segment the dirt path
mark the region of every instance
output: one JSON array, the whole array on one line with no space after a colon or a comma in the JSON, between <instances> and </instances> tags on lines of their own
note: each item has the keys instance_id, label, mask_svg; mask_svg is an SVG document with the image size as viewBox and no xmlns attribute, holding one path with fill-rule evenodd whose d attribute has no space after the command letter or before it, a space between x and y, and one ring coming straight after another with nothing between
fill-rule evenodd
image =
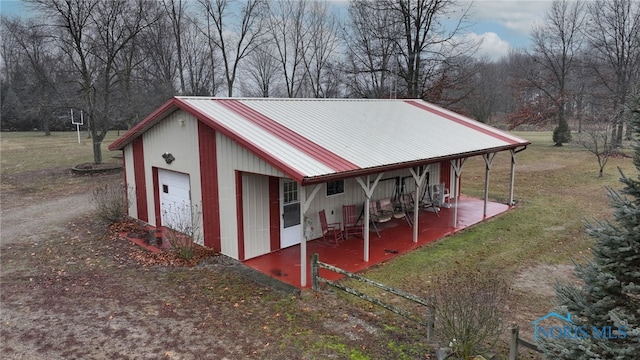
<instances>
[{"instance_id":1,"label":"dirt path","mask_svg":"<svg viewBox=\"0 0 640 360\"><path fill-rule=\"evenodd\" d=\"M91 192L87 192L51 199L34 199L24 206L7 206L3 205L0 211L0 245L3 246L11 244L29 242L36 242L50 234L56 232L63 230L63 225L76 218L94 211L94 206L91 201Z\"/></svg>"},{"instance_id":2,"label":"dirt path","mask_svg":"<svg viewBox=\"0 0 640 360\"><path fill-rule=\"evenodd\" d=\"M195 267L145 266L135 261L143 250L108 233L106 226L92 217L91 190L99 184L121 181L121 177L77 178L61 176L54 185L55 193L32 192L26 183L21 188L18 179L6 186L2 194L0 241L0 359L257 359L296 358L300 359L349 358L353 353L363 358L423 358L430 352L419 326L389 314L351 306L333 294L308 293L300 297L257 284L240 269L242 265L216 257ZM24 177L25 182L37 177Z\"/></svg>"}]
</instances>

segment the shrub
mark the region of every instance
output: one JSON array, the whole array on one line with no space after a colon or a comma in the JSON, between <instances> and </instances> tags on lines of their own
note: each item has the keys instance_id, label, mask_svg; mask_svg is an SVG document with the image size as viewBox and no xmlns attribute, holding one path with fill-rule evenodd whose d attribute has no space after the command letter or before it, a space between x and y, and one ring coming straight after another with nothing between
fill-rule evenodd
<instances>
[{"instance_id":1,"label":"shrub","mask_svg":"<svg viewBox=\"0 0 640 360\"><path fill-rule=\"evenodd\" d=\"M114 223L121 220L126 216L129 205L126 189L123 185L104 185L93 190L92 200L96 207L97 213L99 218L110 223Z\"/></svg>"},{"instance_id":2,"label":"shrub","mask_svg":"<svg viewBox=\"0 0 640 360\"><path fill-rule=\"evenodd\" d=\"M165 233L165 237L171 245L172 251L179 257L187 260L192 258L194 254L194 245L196 238L200 233L200 225L199 220L201 216L201 212L196 204L193 206L184 204L176 207L168 206L163 215L167 223L168 230Z\"/></svg>"},{"instance_id":3,"label":"shrub","mask_svg":"<svg viewBox=\"0 0 640 360\"><path fill-rule=\"evenodd\" d=\"M464 271L453 271L435 279L435 285L434 294L436 318L435 322L436 334L448 344L454 355L462 359L469 359L474 355L478 354L487 343L493 345L504 330L503 314L506 309L506 301L509 291L507 283L499 278L496 274Z\"/></svg>"},{"instance_id":4,"label":"shrub","mask_svg":"<svg viewBox=\"0 0 640 360\"><path fill-rule=\"evenodd\" d=\"M559 124L553 131L553 141L556 146L562 146L563 143L567 143L571 142L572 137L571 135L571 131L566 120L563 119Z\"/></svg>"}]
</instances>

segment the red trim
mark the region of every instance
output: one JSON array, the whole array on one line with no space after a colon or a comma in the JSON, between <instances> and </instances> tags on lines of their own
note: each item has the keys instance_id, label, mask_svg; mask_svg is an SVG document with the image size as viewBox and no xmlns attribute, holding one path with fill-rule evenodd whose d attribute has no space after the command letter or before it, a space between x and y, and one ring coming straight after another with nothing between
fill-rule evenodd
<instances>
[{"instance_id":1,"label":"red trim","mask_svg":"<svg viewBox=\"0 0 640 360\"><path fill-rule=\"evenodd\" d=\"M275 168L298 182L303 182L304 174L277 158L258 147L238 134L223 126L208 114L198 111L179 98L175 97L164 104L118 139L109 146L109 150L117 150L122 148L139 137L148 129L165 116L170 110L180 109L193 116L206 125L216 131L218 131L248 150Z\"/></svg>"},{"instance_id":2,"label":"red trim","mask_svg":"<svg viewBox=\"0 0 640 360\"><path fill-rule=\"evenodd\" d=\"M445 184L445 188L449 188L450 186L451 172L451 166L450 161L444 161L440 163L440 183L444 183Z\"/></svg>"},{"instance_id":3,"label":"red trim","mask_svg":"<svg viewBox=\"0 0 640 360\"><path fill-rule=\"evenodd\" d=\"M129 143L133 141L145 132L149 128L168 110L177 106L177 98L172 98L157 109L128 131L121 137L109 145L108 149L112 151L121 149Z\"/></svg>"},{"instance_id":4,"label":"red trim","mask_svg":"<svg viewBox=\"0 0 640 360\"><path fill-rule=\"evenodd\" d=\"M473 119L469 119L465 120L461 119L438 109L431 107L432 105L428 106L423 103L420 103L414 100L405 100L405 103L412 105L440 116L459 124L463 125L487 135L489 135L495 138L506 142L512 145L523 144L524 146L524 142L520 142L485 128L472 123Z\"/></svg>"},{"instance_id":5,"label":"red trim","mask_svg":"<svg viewBox=\"0 0 640 360\"><path fill-rule=\"evenodd\" d=\"M317 144L288 128L237 100L233 99L219 99L215 101L223 105L272 134L332 169L338 172L354 170L360 169L360 167Z\"/></svg>"},{"instance_id":6,"label":"red trim","mask_svg":"<svg viewBox=\"0 0 640 360\"><path fill-rule=\"evenodd\" d=\"M161 205L160 196L160 189L158 169L157 167L152 167L153 187L154 199L155 221L155 225L158 229L162 227Z\"/></svg>"},{"instance_id":7,"label":"red trim","mask_svg":"<svg viewBox=\"0 0 640 360\"><path fill-rule=\"evenodd\" d=\"M189 104L185 103L181 99L176 99L176 105L180 107L181 109L195 117L206 125L221 133L241 146L247 149L258 157L262 159L266 162L292 179L301 182L305 175L294 168L260 148L240 135L222 125L209 115L192 108Z\"/></svg>"},{"instance_id":8,"label":"red trim","mask_svg":"<svg viewBox=\"0 0 640 360\"><path fill-rule=\"evenodd\" d=\"M148 222L147 192L146 189L145 166L143 138L139 137L134 140L132 144L134 175L134 180L136 188L136 195L137 217L140 221Z\"/></svg>"},{"instance_id":9,"label":"red trim","mask_svg":"<svg viewBox=\"0 0 640 360\"><path fill-rule=\"evenodd\" d=\"M198 134L200 169L200 179L202 198L202 210L203 222L204 246L212 248L217 251L221 251L220 209L218 186L217 157L216 144L216 135L215 130L198 121Z\"/></svg>"},{"instance_id":10,"label":"red trim","mask_svg":"<svg viewBox=\"0 0 640 360\"><path fill-rule=\"evenodd\" d=\"M280 226L281 228L280 219L280 179L276 177L269 177L269 205L270 243L270 251L280 250Z\"/></svg>"},{"instance_id":11,"label":"red trim","mask_svg":"<svg viewBox=\"0 0 640 360\"><path fill-rule=\"evenodd\" d=\"M244 233L243 200L243 191L242 172L235 170L236 194L236 209L238 241L238 254L239 260L245 260L245 244Z\"/></svg>"}]
</instances>

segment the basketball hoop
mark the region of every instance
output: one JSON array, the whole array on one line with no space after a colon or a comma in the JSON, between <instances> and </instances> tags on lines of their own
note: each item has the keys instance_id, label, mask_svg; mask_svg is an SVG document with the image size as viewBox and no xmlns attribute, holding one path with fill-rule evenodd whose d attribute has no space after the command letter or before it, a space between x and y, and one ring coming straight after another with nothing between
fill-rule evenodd
<instances>
[{"instance_id":1,"label":"basketball hoop","mask_svg":"<svg viewBox=\"0 0 640 360\"><path fill-rule=\"evenodd\" d=\"M80 129L79 131L80 126L84 124L83 121L83 111L81 110L80 122L74 120L74 118L73 109L70 109L71 121L72 125L76 125L77 135L78 140L78 144L82 143L81 142L80 137Z\"/></svg>"}]
</instances>

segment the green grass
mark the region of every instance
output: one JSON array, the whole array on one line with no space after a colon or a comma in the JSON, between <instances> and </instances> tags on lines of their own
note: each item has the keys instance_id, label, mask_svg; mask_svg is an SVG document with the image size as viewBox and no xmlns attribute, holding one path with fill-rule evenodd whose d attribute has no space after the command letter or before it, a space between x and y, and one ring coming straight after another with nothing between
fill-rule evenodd
<instances>
[{"instance_id":1,"label":"green grass","mask_svg":"<svg viewBox=\"0 0 640 360\"><path fill-rule=\"evenodd\" d=\"M521 132L516 134L533 142L526 150L516 155L515 198L518 202L515 209L491 220L369 270L366 276L417 294L428 294L431 278L448 270L461 267L476 270L498 269L507 278L529 267L539 264L567 264L573 260L582 261L590 255L590 245L592 241L584 232L584 220L609 218L611 213L605 193L605 185L620 189L618 166L630 177L639 176L630 158L618 157L610 159L602 178L598 178L598 166L594 155L574 144L569 144L562 147L554 147L551 138L551 132ZM510 156L507 152L496 155L490 174L489 199L507 201L509 193ZM462 172L462 193L483 198L484 187L485 163L481 157L467 159ZM363 288L352 281L350 285Z\"/></svg>"}]
</instances>

